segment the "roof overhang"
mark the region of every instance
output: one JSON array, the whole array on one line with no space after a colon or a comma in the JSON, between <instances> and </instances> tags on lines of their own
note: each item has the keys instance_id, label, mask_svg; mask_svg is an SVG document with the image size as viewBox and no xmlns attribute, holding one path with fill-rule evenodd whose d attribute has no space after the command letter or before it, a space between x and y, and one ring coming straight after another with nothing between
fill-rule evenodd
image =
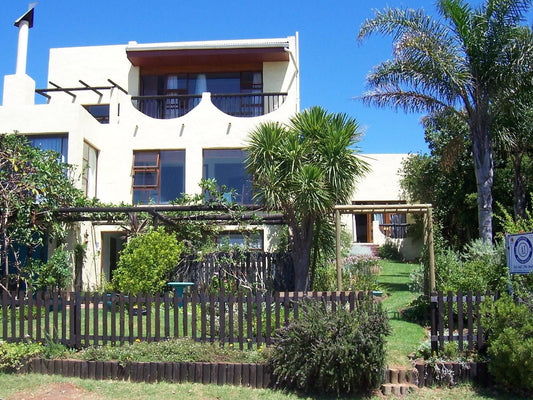
<instances>
[{"instance_id":1,"label":"roof overhang","mask_svg":"<svg viewBox=\"0 0 533 400\"><path fill-rule=\"evenodd\" d=\"M161 67L181 65L218 65L259 63L277 61L289 61L288 49L289 45L288 39L271 39L269 40L243 40L169 43L153 44L143 44L131 43L126 47L127 56L132 65L142 67Z\"/></svg>"}]
</instances>

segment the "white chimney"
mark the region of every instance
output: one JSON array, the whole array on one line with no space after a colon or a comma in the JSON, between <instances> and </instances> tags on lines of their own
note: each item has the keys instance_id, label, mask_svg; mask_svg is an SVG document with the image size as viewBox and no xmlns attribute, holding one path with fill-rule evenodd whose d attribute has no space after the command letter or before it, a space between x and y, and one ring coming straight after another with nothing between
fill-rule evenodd
<instances>
[{"instance_id":1,"label":"white chimney","mask_svg":"<svg viewBox=\"0 0 533 400\"><path fill-rule=\"evenodd\" d=\"M13 24L19 28L16 68L16 75L22 75L26 73L26 66L27 56L28 42L29 28L33 27L34 8L31 8Z\"/></svg>"},{"instance_id":2,"label":"white chimney","mask_svg":"<svg viewBox=\"0 0 533 400\"><path fill-rule=\"evenodd\" d=\"M14 25L19 28L17 55L16 66L16 71L15 75L5 75L4 81L3 106L20 105L33 105L35 98L35 81L26 74L27 54L29 30L33 25L34 13L34 7L36 3L32 3L27 12L15 21Z\"/></svg>"}]
</instances>

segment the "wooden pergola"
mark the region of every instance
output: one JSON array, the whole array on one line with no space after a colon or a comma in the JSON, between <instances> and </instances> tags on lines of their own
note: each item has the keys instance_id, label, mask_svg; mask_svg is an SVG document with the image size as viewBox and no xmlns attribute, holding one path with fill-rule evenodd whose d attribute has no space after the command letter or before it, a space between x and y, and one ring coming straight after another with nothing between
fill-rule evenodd
<instances>
[{"instance_id":1,"label":"wooden pergola","mask_svg":"<svg viewBox=\"0 0 533 400\"><path fill-rule=\"evenodd\" d=\"M432 204L395 204L393 205L373 204L367 205L338 205L334 207L335 212L336 234L336 258L337 280L337 289L342 291L341 254L341 214L359 214L382 213L391 213L395 212L410 213L422 213L425 217L425 242L428 246L429 252L429 291L435 291L435 267L434 250L433 233L432 208Z\"/></svg>"}]
</instances>

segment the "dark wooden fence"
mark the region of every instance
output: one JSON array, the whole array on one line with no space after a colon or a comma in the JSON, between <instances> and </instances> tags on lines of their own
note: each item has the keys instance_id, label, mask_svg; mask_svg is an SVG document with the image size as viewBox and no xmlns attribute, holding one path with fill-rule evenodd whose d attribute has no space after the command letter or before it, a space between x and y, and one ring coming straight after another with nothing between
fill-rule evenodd
<instances>
[{"instance_id":1,"label":"dark wooden fence","mask_svg":"<svg viewBox=\"0 0 533 400\"><path fill-rule=\"evenodd\" d=\"M188 256L182 261L173 278L174 281L182 281L195 282L196 287L203 290L209 287L214 277L221 281L232 281L237 289L242 285L268 291L294 291L294 271L291 254L287 253L247 252L236 251L231 253L222 252L207 254L199 260L197 256Z\"/></svg>"},{"instance_id":2,"label":"dark wooden fence","mask_svg":"<svg viewBox=\"0 0 533 400\"><path fill-rule=\"evenodd\" d=\"M220 293L195 292L185 293L181 297L171 292L153 296L67 292L55 293L39 292L34 296L26 296L24 292L12 293L4 292L1 298L1 310L0 315L2 340L10 341L33 340L39 342L50 340L76 348L98 345L132 343L136 341L157 341L169 338L189 337L200 342L217 342L223 345L237 346L241 349L271 344L275 330L299 318L305 310L302 305L303 297L324 302L329 308L346 307L353 309L365 295L361 292L310 292L302 293L286 292L271 294L250 293L226 294L223 289Z\"/></svg>"},{"instance_id":3,"label":"dark wooden fence","mask_svg":"<svg viewBox=\"0 0 533 400\"><path fill-rule=\"evenodd\" d=\"M446 342L457 342L459 350L477 350L484 346L486 338L481 324L480 311L480 306L483 301L489 299L493 301L499 297L497 293L483 293L479 291L475 292L469 291L465 293L459 291L456 293L448 292L445 294L442 292L432 293L431 298L431 345L432 351L438 351L443 349Z\"/></svg>"}]
</instances>

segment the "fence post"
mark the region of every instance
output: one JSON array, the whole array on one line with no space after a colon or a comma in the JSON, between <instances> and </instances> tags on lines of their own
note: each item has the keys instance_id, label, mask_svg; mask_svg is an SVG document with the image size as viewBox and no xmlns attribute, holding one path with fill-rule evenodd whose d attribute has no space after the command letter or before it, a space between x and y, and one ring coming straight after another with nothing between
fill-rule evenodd
<instances>
[{"instance_id":1,"label":"fence post","mask_svg":"<svg viewBox=\"0 0 533 400\"><path fill-rule=\"evenodd\" d=\"M70 333L71 334L70 341L70 346L77 349L81 348L81 302L80 291L70 292L70 322L71 326Z\"/></svg>"},{"instance_id":2,"label":"fence post","mask_svg":"<svg viewBox=\"0 0 533 400\"><path fill-rule=\"evenodd\" d=\"M437 315L438 311L437 304L437 293L431 291L430 297L430 301L431 323L431 334L430 332L431 349L432 353L438 353L437 322Z\"/></svg>"}]
</instances>

